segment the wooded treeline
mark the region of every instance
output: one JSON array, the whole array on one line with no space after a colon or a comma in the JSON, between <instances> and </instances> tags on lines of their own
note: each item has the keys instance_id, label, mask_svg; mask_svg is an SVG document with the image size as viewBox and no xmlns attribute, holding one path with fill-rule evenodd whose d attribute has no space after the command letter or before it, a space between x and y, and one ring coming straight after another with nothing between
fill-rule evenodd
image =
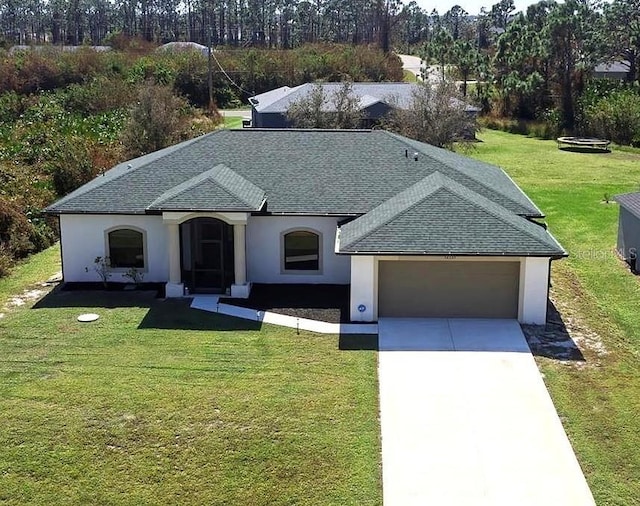
<instances>
[{"instance_id":1,"label":"wooded treeline","mask_svg":"<svg viewBox=\"0 0 640 506\"><path fill-rule=\"evenodd\" d=\"M150 47L140 47L138 40L132 39L127 51L98 52L85 47L69 53L53 46L37 51L0 52L0 277L10 270L15 261L50 245L56 238L56 220L43 215L42 208L122 161L207 132L216 127L217 115L208 111L207 58L199 51L176 52L156 52ZM264 50L256 49L216 51L216 59L235 79L233 84L221 70L213 74L214 98L219 107L239 105L246 96L240 88L259 93L276 87L318 80L339 80L348 75L357 80L402 80L402 68L398 57L367 46L340 46L324 44L306 46L290 50Z\"/></svg>"},{"instance_id":2,"label":"wooded treeline","mask_svg":"<svg viewBox=\"0 0 640 506\"><path fill-rule=\"evenodd\" d=\"M192 41L207 44L237 46L255 45L273 48L291 48L305 43L326 42L370 43L380 42L388 47L389 32L402 10L400 2L396 0L314 0L310 1L288 0L1 0L0 5L0 32L6 44L50 43L76 45L87 43L93 45L103 44L108 37L121 33L128 36L137 36L151 42Z\"/></svg>"},{"instance_id":3,"label":"wooded treeline","mask_svg":"<svg viewBox=\"0 0 640 506\"><path fill-rule=\"evenodd\" d=\"M588 129L590 121L584 115L591 103L623 90L634 90L637 96L638 68L640 53L640 0L614 0L610 3L598 3L585 0L567 0L562 3L544 0L528 7L526 12L516 13L512 0L499 0L491 9L472 19L465 12L455 8L443 16L433 17L429 36L421 55L444 74L446 69L463 82L463 91L466 92L466 81L471 78L477 81L473 94L486 110L500 116L543 120L561 130ZM596 66L604 62L619 62L628 71L623 83L611 81L606 86L591 80Z\"/></svg>"}]
</instances>

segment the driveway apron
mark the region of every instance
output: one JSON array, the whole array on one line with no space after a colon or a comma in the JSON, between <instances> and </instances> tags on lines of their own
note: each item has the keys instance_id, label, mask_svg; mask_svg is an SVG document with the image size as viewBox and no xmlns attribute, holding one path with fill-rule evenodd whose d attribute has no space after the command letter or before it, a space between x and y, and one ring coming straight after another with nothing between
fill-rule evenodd
<instances>
[{"instance_id":1,"label":"driveway apron","mask_svg":"<svg viewBox=\"0 0 640 506\"><path fill-rule=\"evenodd\" d=\"M434 505L587 506L595 503L518 323L510 320L435 319L388 319L379 321L379 370L384 506Z\"/></svg>"}]
</instances>

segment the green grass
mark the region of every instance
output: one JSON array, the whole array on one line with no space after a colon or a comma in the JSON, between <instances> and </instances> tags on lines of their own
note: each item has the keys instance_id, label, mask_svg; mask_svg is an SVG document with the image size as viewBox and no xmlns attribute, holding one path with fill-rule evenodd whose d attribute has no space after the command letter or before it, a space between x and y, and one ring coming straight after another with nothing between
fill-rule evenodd
<instances>
[{"instance_id":1,"label":"green grass","mask_svg":"<svg viewBox=\"0 0 640 506\"><path fill-rule=\"evenodd\" d=\"M224 116L223 128L231 129L242 128L242 117L234 116Z\"/></svg>"},{"instance_id":2,"label":"green grass","mask_svg":"<svg viewBox=\"0 0 640 506\"><path fill-rule=\"evenodd\" d=\"M3 313L3 307L12 296L20 295L25 290L36 287L53 275L61 269L59 244L56 245L44 251L32 256L26 261L22 262L13 268L11 275L6 277L0 278L0 313Z\"/></svg>"},{"instance_id":3,"label":"green grass","mask_svg":"<svg viewBox=\"0 0 640 506\"><path fill-rule=\"evenodd\" d=\"M407 70L403 70L403 81L406 82L416 82L418 81L417 76L413 73Z\"/></svg>"},{"instance_id":4,"label":"green grass","mask_svg":"<svg viewBox=\"0 0 640 506\"><path fill-rule=\"evenodd\" d=\"M244 321L190 309L187 301L157 300L143 292L53 292L32 309L16 308L0 321L0 504L121 504L372 505L381 503L379 426L378 419L375 351L340 351L338 336L323 336ZM83 312L97 312L101 317L96 323L80 324L75 318ZM18 276L30 280L39 267L26 267Z\"/></svg>"},{"instance_id":5,"label":"green grass","mask_svg":"<svg viewBox=\"0 0 640 506\"><path fill-rule=\"evenodd\" d=\"M469 155L502 166L546 214L550 229L571 255L568 259L553 263L553 295L566 322L582 325L598 336L608 351L604 356L587 347L584 351L587 364L561 364L541 357L539 363L552 396L599 506L640 504L640 382L640 280L630 272L615 254L617 231L618 205L605 201L616 193L640 190L640 150L614 148L612 153L580 153L557 150L556 143L497 131L485 130L478 136L482 140Z\"/></svg>"}]
</instances>

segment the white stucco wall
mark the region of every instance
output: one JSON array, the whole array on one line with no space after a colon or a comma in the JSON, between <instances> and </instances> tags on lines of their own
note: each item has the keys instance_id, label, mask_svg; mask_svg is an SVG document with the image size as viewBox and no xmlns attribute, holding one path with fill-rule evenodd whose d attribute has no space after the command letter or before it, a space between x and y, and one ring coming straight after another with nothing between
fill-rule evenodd
<instances>
[{"instance_id":1,"label":"white stucco wall","mask_svg":"<svg viewBox=\"0 0 640 506\"><path fill-rule=\"evenodd\" d=\"M117 227L133 226L146 232L146 264L143 273L145 282L163 282L168 280L168 253L166 245L166 231L161 216L103 215L60 215L60 222L64 280L68 282L91 282L100 281L99 277L93 269L95 257L108 255L105 231ZM115 270L108 281L119 282L127 282L131 279L122 276L122 272Z\"/></svg>"},{"instance_id":2,"label":"white stucco wall","mask_svg":"<svg viewBox=\"0 0 640 506\"><path fill-rule=\"evenodd\" d=\"M520 296L518 317L519 323L541 325L546 324L550 258L527 257L521 259L520 276Z\"/></svg>"},{"instance_id":3,"label":"white stucco wall","mask_svg":"<svg viewBox=\"0 0 640 506\"><path fill-rule=\"evenodd\" d=\"M350 260L348 256L334 254L335 241L338 219L334 217L295 217L253 216L248 218L246 233L247 269L247 280L253 283L290 283L331 284L350 284ZM321 234L321 273L305 274L288 274L282 272L282 248L281 239L282 233L294 229L304 229L313 230Z\"/></svg>"},{"instance_id":4,"label":"white stucco wall","mask_svg":"<svg viewBox=\"0 0 640 506\"><path fill-rule=\"evenodd\" d=\"M350 307L350 317L352 321L364 321L369 322L378 320L378 259L373 256L351 256L351 284ZM365 310L360 312L359 308Z\"/></svg>"}]
</instances>

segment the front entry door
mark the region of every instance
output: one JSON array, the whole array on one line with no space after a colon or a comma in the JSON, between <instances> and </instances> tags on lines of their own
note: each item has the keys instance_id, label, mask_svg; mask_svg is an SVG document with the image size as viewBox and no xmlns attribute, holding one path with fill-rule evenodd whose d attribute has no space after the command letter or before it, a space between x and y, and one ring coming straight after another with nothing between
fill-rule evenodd
<instances>
[{"instance_id":1,"label":"front entry door","mask_svg":"<svg viewBox=\"0 0 640 506\"><path fill-rule=\"evenodd\" d=\"M185 278L193 291L200 292L224 293L232 281L229 266L233 265L232 235L230 231L231 227L222 221L208 218L199 218L189 222L190 247L191 251L190 269L185 270Z\"/></svg>"}]
</instances>

